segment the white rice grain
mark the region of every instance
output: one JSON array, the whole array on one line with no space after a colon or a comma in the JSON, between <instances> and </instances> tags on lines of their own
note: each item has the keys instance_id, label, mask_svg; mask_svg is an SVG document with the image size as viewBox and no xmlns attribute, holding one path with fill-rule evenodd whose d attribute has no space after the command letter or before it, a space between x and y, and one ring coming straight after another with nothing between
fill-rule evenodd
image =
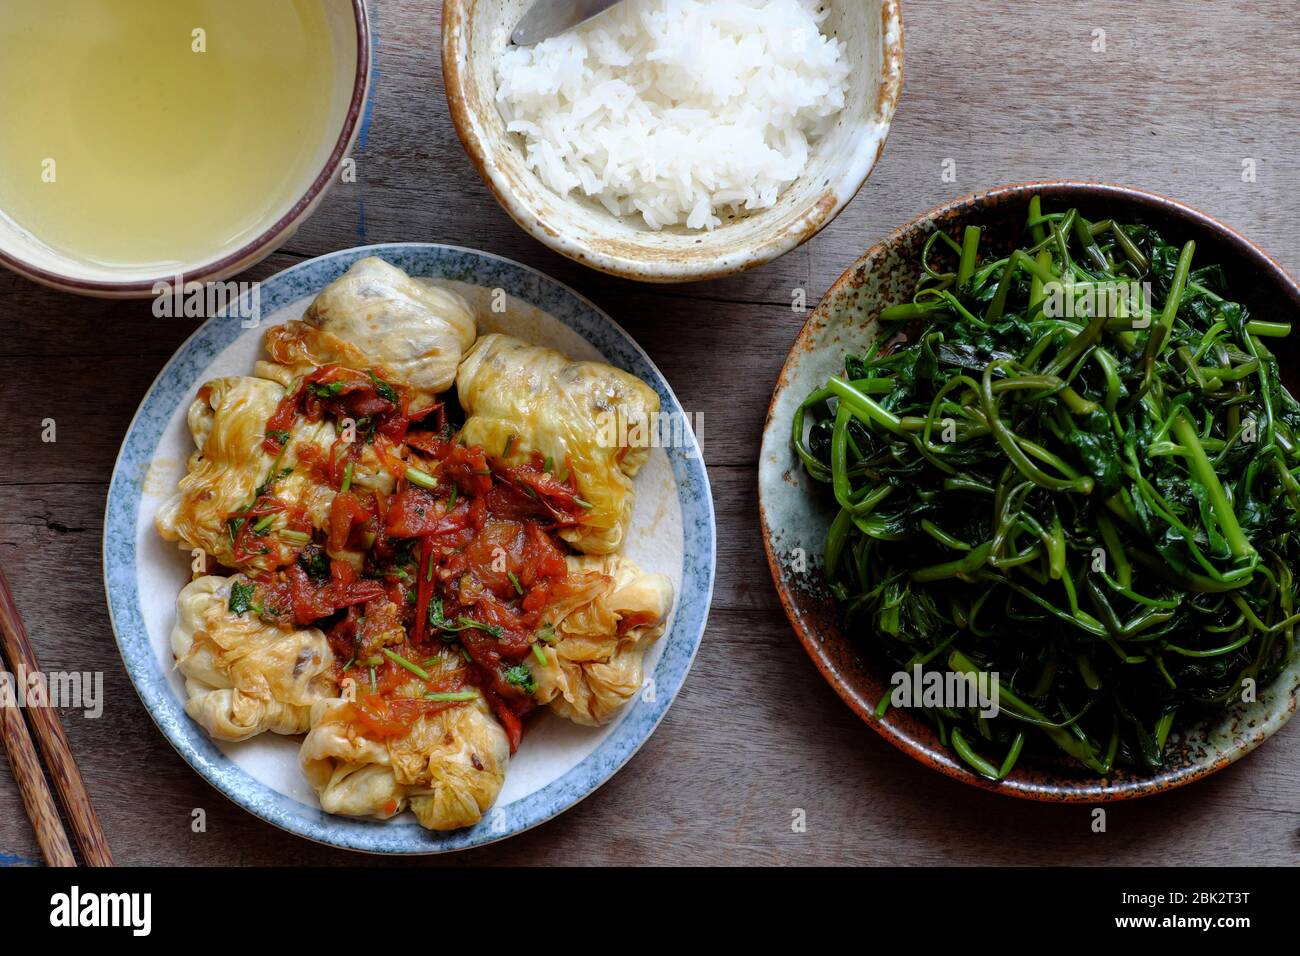
<instances>
[{"instance_id":1,"label":"white rice grain","mask_svg":"<svg viewBox=\"0 0 1300 956\"><path fill-rule=\"evenodd\" d=\"M497 66L497 100L508 130L522 137L527 164L550 189L565 197L576 190L619 217L640 216L651 230L682 224L691 229L715 229L727 217L770 207L807 166L811 145L830 128L843 107L850 67L840 42L821 34L819 26L826 16L816 0L629 0L576 29L528 48L508 47Z\"/></svg>"}]
</instances>

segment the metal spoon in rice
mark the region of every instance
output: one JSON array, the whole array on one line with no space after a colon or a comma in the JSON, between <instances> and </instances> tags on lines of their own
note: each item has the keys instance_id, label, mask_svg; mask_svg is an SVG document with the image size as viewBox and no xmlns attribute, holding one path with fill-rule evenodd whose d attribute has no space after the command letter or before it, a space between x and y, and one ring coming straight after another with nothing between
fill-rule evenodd
<instances>
[{"instance_id":1,"label":"metal spoon in rice","mask_svg":"<svg viewBox=\"0 0 1300 956\"><path fill-rule=\"evenodd\" d=\"M622 0L537 0L521 19L512 35L512 43L521 46L528 46L557 35L594 17L620 2Z\"/></svg>"}]
</instances>

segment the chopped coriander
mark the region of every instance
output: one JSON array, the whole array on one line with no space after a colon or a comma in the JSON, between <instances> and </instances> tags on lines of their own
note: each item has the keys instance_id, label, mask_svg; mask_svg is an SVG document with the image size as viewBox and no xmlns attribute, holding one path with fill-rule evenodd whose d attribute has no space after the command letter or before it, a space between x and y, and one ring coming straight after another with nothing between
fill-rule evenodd
<instances>
[{"instance_id":1,"label":"chopped coriander","mask_svg":"<svg viewBox=\"0 0 1300 956\"><path fill-rule=\"evenodd\" d=\"M273 429L265 432L265 437L277 442L278 444L283 445L287 444L290 438L291 434L288 430Z\"/></svg>"},{"instance_id":2,"label":"chopped coriander","mask_svg":"<svg viewBox=\"0 0 1300 956\"><path fill-rule=\"evenodd\" d=\"M543 472L553 474L554 470L554 462L552 456L545 456L543 467Z\"/></svg>"},{"instance_id":3,"label":"chopped coriander","mask_svg":"<svg viewBox=\"0 0 1300 956\"><path fill-rule=\"evenodd\" d=\"M267 477L254 491L254 500L246 507L251 507L257 500L263 496L279 481L293 472L293 467L277 468L281 457L277 456ZM284 455L284 448L282 448L280 455Z\"/></svg>"},{"instance_id":4,"label":"chopped coriander","mask_svg":"<svg viewBox=\"0 0 1300 956\"><path fill-rule=\"evenodd\" d=\"M548 644L558 642L558 635L553 624L547 621L536 631L535 635L538 640Z\"/></svg>"},{"instance_id":5,"label":"chopped coriander","mask_svg":"<svg viewBox=\"0 0 1300 956\"><path fill-rule=\"evenodd\" d=\"M442 598L433 598L428 607L428 623L431 628L449 633L455 633L472 629L481 630L498 639L503 636L503 629L498 625L489 625L472 619L464 615L459 616L454 623L445 618Z\"/></svg>"},{"instance_id":6,"label":"chopped coriander","mask_svg":"<svg viewBox=\"0 0 1300 956\"><path fill-rule=\"evenodd\" d=\"M236 581L232 582L228 606L231 613L237 615L242 615L253 607L256 587L252 582L242 582Z\"/></svg>"},{"instance_id":7,"label":"chopped coriander","mask_svg":"<svg viewBox=\"0 0 1300 956\"><path fill-rule=\"evenodd\" d=\"M520 663L505 669L501 674L508 683L519 688L529 695L533 695L536 689L535 681L527 665Z\"/></svg>"}]
</instances>

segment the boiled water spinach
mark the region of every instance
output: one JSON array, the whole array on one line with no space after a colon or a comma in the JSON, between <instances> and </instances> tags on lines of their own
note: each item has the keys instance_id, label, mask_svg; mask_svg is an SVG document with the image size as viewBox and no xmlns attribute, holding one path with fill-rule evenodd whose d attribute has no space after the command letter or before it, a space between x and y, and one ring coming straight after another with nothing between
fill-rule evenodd
<instances>
[{"instance_id":1,"label":"boiled water spinach","mask_svg":"<svg viewBox=\"0 0 1300 956\"><path fill-rule=\"evenodd\" d=\"M1161 769L1171 729L1253 695L1282 670L1294 654L1300 511L1300 406L1282 385L1269 343L1290 333L1289 316L1254 318L1230 296L1221 268L1197 263L1193 241L1176 248L1145 225L1088 220L1076 209L1045 213L1037 196L1030 203L1022 247L999 259L980 259L981 230L968 226L958 241L937 230L922 248L920 284L912 300L883 310L882 348L845 359L844 372L807 397L794 416L792 443L811 477L824 485L840 507L826 539L825 572L851 630L905 672L920 667L994 683L999 704L995 718L962 704L922 707L944 744L985 777L1001 779L1012 770L1026 745L1059 750L1100 776L1119 766L1149 773Z\"/></svg>"}]
</instances>

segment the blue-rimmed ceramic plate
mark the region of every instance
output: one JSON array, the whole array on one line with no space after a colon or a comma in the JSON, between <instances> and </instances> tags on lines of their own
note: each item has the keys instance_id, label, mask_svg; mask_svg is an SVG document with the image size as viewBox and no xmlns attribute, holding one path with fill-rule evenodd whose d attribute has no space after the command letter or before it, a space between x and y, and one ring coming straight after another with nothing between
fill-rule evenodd
<instances>
[{"instance_id":1,"label":"blue-rimmed ceramic plate","mask_svg":"<svg viewBox=\"0 0 1300 956\"><path fill-rule=\"evenodd\" d=\"M431 244L388 244L343 251L305 262L260 283L260 324L234 317L217 317L202 325L165 366L149 390L127 432L113 474L105 515L104 572L112 623L127 670L147 710L179 753L216 788L247 810L293 833L340 847L380 853L434 853L481 845L519 833L564 811L589 795L626 763L652 733L682 685L703 634L713 586L715 551L714 511L702 458L690 429L672 429L678 447L656 448L638 478L636 506L624 552L647 570L665 573L674 581L676 600L666 633L647 653L643 691L605 728L584 728L544 713L531 722L496 805L476 827L443 834L423 830L409 813L383 823L326 815L297 767L298 739L267 734L239 744L214 743L184 712L182 687L168 644L177 594L189 578L189 555L157 537L153 515L175 488L192 448L184 418L198 386L215 376L251 374L265 328L299 316L314 296L359 259L374 254L409 272L453 287L476 305L480 333L500 330L581 358L600 359L638 376L658 391L664 412L685 415L667 382L648 357L610 317L569 288L525 266L478 251Z\"/></svg>"}]
</instances>

